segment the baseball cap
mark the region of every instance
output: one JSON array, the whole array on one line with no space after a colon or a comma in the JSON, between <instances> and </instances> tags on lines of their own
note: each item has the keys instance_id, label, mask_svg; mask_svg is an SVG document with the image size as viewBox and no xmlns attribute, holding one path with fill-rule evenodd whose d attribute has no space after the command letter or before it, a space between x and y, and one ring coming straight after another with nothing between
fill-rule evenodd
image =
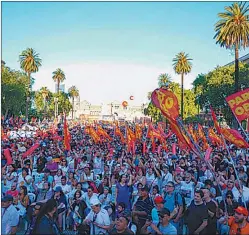
<instances>
[{"instance_id":1,"label":"baseball cap","mask_svg":"<svg viewBox=\"0 0 249 235\"><path fill-rule=\"evenodd\" d=\"M90 201L90 205L93 206L100 205L101 204L98 198L92 198Z\"/></svg>"},{"instance_id":2,"label":"baseball cap","mask_svg":"<svg viewBox=\"0 0 249 235\"><path fill-rule=\"evenodd\" d=\"M166 208L164 208L159 211L159 215L162 216L166 215L170 216L170 211Z\"/></svg>"},{"instance_id":3,"label":"baseball cap","mask_svg":"<svg viewBox=\"0 0 249 235\"><path fill-rule=\"evenodd\" d=\"M238 213L239 214L243 214L244 216L248 216L248 210L245 208L241 206L240 206L238 207L234 210L234 211Z\"/></svg>"},{"instance_id":4,"label":"baseball cap","mask_svg":"<svg viewBox=\"0 0 249 235\"><path fill-rule=\"evenodd\" d=\"M173 181L167 181L169 182L165 185L167 186L171 186L175 187L175 185Z\"/></svg>"},{"instance_id":5,"label":"baseball cap","mask_svg":"<svg viewBox=\"0 0 249 235\"><path fill-rule=\"evenodd\" d=\"M4 202L13 201L13 196L9 195L5 195L2 199L1 201Z\"/></svg>"},{"instance_id":6,"label":"baseball cap","mask_svg":"<svg viewBox=\"0 0 249 235\"><path fill-rule=\"evenodd\" d=\"M58 186L55 188L55 192L61 192L62 190L61 186Z\"/></svg>"},{"instance_id":7,"label":"baseball cap","mask_svg":"<svg viewBox=\"0 0 249 235\"><path fill-rule=\"evenodd\" d=\"M154 199L155 204L160 204L165 202L162 196L156 196Z\"/></svg>"}]
</instances>

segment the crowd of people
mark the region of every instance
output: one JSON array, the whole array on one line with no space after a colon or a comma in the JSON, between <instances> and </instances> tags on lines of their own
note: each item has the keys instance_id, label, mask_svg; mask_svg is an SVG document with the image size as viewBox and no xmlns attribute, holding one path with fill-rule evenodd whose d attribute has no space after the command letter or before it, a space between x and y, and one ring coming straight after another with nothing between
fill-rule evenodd
<instances>
[{"instance_id":1,"label":"crowd of people","mask_svg":"<svg viewBox=\"0 0 249 235\"><path fill-rule=\"evenodd\" d=\"M228 149L221 145L211 144L213 149L211 156L208 163L190 150L179 146L176 137L173 133L166 141L168 145L162 149L160 141L154 139L156 147L152 147L152 140L146 137L148 126L141 123L142 135L141 139L135 142L135 153L129 150L126 143L115 134L115 128L113 123L97 122L111 138L102 138L97 144L86 130L87 124L73 123L69 124L70 140L70 150L65 150L63 139L63 124L59 124L51 128L49 122L45 121L43 127L47 131L41 131L37 122L29 124L38 127L36 136L9 138L2 138L1 173L2 215L1 234L16 234L23 223L26 235L37 234L49 234L53 235L64 234L68 231L72 231L76 234L125 234L129 235L142 234L190 234L217 234L244 235L249 234L248 212L249 192L249 181L248 177L249 169L249 149L240 149L228 143ZM18 130L19 122L2 120L2 131L6 136L9 130ZM32 152L26 156L25 152L37 143L40 145ZM5 149L10 151L12 162L6 159ZM125 125L120 125L120 129L125 137ZM126 123L130 128L134 130L134 123ZM197 141L198 146L202 146L201 140ZM146 142L146 153L142 150ZM164 130L166 134L169 130L168 126ZM171 149L175 142L176 150ZM91 125L95 128L96 123Z\"/></svg>"}]
</instances>

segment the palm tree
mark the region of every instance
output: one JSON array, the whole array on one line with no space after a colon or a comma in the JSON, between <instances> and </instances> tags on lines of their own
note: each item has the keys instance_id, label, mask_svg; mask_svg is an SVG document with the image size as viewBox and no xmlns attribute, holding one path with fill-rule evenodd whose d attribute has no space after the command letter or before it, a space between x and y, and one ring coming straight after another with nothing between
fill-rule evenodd
<instances>
[{"instance_id":1,"label":"palm tree","mask_svg":"<svg viewBox=\"0 0 249 235\"><path fill-rule=\"evenodd\" d=\"M73 86L71 87L70 87L68 91L69 95L72 99L72 118L73 120L74 108L74 99L79 96L79 90L75 87L77 86Z\"/></svg>"},{"instance_id":2,"label":"palm tree","mask_svg":"<svg viewBox=\"0 0 249 235\"><path fill-rule=\"evenodd\" d=\"M46 87L42 87L40 90L41 93L43 98L44 106L44 112L46 112L46 100L48 96L49 92L48 88Z\"/></svg>"},{"instance_id":3,"label":"palm tree","mask_svg":"<svg viewBox=\"0 0 249 235\"><path fill-rule=\"evenodd\" d=\"M62 83L66 78L64 73L59 67L57 70L53 72L53 77L52 77L55 82L57 82L57 94L59 94L59 89L61 81Z\"/></svg>"},{"instance_id":4,"label":"palm tree","mask_svg":"<svg viewBox=\"0 0 249 235\"><path fill-rule=\"evenodd\" d=\"M168 87L170 82L171 82L171 76L169 74L165 73L166 74L160 74L158 78L158 86L161 87Z\"/></svg>"},{"instance_id":5,"label":"palm tree","mask_svg":"<svg viewBox=\"0 0 249 235\"><path fill-rule=\"evenodd\" d=\"M216 33L214 37L216 40L216 44L220 44L221 47L225 47L230 49L234 47L235 53L235 92L239 91L239 48L241 47L245 48L249 46L249 6L246 6L246 2L242 3L242 2L239 3L237 2L232 4L232 6L225 7L225 12L217 14L220 19L215 25L215 29Z\"/></svg>"},{"instance_id":6,"label":"palm tree","mask_svg":"<svg viewBox=\"0 0 249 235\"><path fill-rule=\"evenodd\" d=\"M183 85L184 79L184 73L185 75L191 72L192 67L192 63L189 61L193 60L189 58L187 53L186 55L185 52L181 52L176 55L176 56L173 60L173 67L176 74L180 74L181 76L181 116L183 120L183 113L184 109L183 111L184 87L184 83Z\"/></svg>"},{"instance_id":7,"label":"palm tree","mask_svg":"<svg viewBox=\"0 0 249 235\"><path fill-rule=\"evenodd\" d=\"M41 65L42 61L39 57L39 54L35 52L35 50L31 48L27 48L26 50L22 51L23 52L19 55L20 67L27 73L28 79L28 87L26 105L26 122L28 122L28 108L30 99L31 87L31 74L37 72L38 72L39 68L42 64Z\"/></svg>"}]
</instances>

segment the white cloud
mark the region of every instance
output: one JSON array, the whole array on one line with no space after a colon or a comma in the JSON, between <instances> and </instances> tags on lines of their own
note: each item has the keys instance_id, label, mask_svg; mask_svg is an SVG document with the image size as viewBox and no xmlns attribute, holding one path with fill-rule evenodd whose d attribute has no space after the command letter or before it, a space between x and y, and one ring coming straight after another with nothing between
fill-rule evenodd
<instances>
[{"instance_id":1,"label":"white cloud","mask_svg":"<svg viewBox=\"0 0 249 235\"><path fill-rule=\"evenodd\" d=\"M109 102L115 100L121 101L126 100L128 101L130 95L135 96L134 104L140 104L147 101L146 97L148 92L151 91L157 87L157 79L158 75L165 72L171 74L173 81L180 82L180 77L173 72L173 68L162 68L137 64L127 64L112 62L93 62L89 63L82 63L59 66L65 72L66 78L65 85L67 91L70 86L74 85L79 89L81 101L85 99L94 104L99 104L103 102ZM58 69L54 67L52 68L43 66L38 73L33 75L36 79L34 87L34 90L40 89L43 86L47 86L53 93L55 89L55 84L52 78L52 72ZM196 74L192 73L185 77L184 86L189 89Z\"/></svg>"}]
</instances>

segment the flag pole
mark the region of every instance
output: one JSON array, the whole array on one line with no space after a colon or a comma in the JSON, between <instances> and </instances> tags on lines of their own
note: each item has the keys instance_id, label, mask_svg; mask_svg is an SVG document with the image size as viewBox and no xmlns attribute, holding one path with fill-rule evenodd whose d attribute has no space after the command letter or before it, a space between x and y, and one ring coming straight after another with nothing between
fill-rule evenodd
<instances>
[{"instance_id":1,"label":"flag pole","mask_svg":"<svg viewBox=\"0 0 249 235\"><path fill-rule=\"evenodd\" d=\"M238 123L246 138L247 142L249 142L249 138L247 134L241 124L237 117L233 112L232 110L233 115ZM225 100L225 105L228 105L229 106L226 100L227 99L223 99ZM226 98L224 94L223 93L223 97Z\"/></svg>"},{"instance_id":2,"label":"flag pole","mask_svg":"<svg viewBox=\"0 0 249 235\"><path fill-rule=\"evenodd\" d=\"M201 157L207 165L210 171L212 172L213 176L217 183L219 189L221 193L223 202L224 202L225 208L225 212L228 213L227 210L227 206L225 201L224 196L221 189L220 184L219 186L218 181L214 171L211 165L205 158L205 156L203 156L203 154L199 147L194 141L192 137L187 131L182 122L180 118L178 117L176 120L179 125L185 132L190 139L193 145L194 145L196 149L199 153Z\"/></svg>"},{"instance_id":3,"label":"flag pole","mask_svg":"<svg viewBox=\"0 0 249 235\"><path fill-rule=\"evenodd\" d=\"M231 162L235 172L235 175L238 181L240 189L242 189L242 195L241 193L242 198L245 208L247 208L246 205L243 194L243 187L241 185L240 179L239 179L237 170L234 164L234 162L231 155L228 147L225 140L224 135L223 136L221 129L219 133L221 135L223 142L224 143L230 159L228 159L230 163ZM217 127L214 124L215 128ZM211 106L209 102L210 108ZM216 119L216 116L214 113L215 117ZM213 119L215 118L213 117L212 117Z\"/></svg>"}]
</instances>

